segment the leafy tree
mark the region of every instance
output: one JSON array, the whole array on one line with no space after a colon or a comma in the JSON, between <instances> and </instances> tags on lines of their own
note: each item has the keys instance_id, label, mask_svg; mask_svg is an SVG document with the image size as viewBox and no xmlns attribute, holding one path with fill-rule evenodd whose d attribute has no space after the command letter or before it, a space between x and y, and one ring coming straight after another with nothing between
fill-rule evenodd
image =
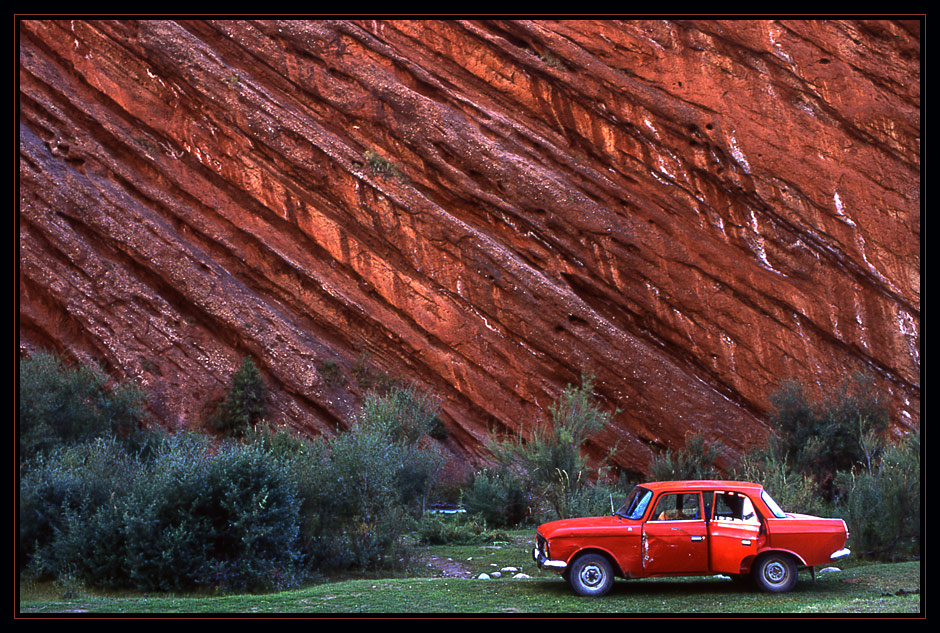
<instances>
[{"instance_id":1,"label":"leafy tree","mask_svg":"<svg viewBox=\"0 0 940 633\"><path fill-rule=\"evenodd\" d=\"M919 553L921 524L920 459L920 433L913 433L897 444L885 440L890 416L881 396L870 377L855 373L816 401L810 399L805 388L798 382L786 382L770 397L775 408L771 421L776 432L764 447L747 456L743 465L745 477L763 484L784 509L809 514L842 516L849 527L851 548L858 556L882 559L892 559Z\"/></svg>"},{"instance_id":2,"label":"leafy tree","mask_svg":"<svg viewBox=\"0 0 940 633\"><path fill-rule=\"evenodd\" d=\"M922 504L920 456L921 450L920 433L909 433L901 442L886 446L879 460L873 467L841 472L835 477L838 493L835 504L836 510L849 523L854 551L861 556L892 559L920 553Z\"/></svg>"}]
</instances>

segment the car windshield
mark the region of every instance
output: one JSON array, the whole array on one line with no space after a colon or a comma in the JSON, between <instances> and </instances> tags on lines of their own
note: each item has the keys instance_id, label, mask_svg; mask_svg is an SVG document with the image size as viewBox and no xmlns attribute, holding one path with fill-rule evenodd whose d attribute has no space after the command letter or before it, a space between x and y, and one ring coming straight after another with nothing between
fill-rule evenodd
<instances>
[{"instance_id":1,"label":"car windshield","mask_svg":"<svg viewBox=\"0 0 940 633\"><path fill-rule=\"evenodd\" d=\"M780 518L786 518L787 515L785 513L780 507L771 497L766 491L762 491L761 494L763 500L767 506L771 511L775 517Z\"/></svg>"},{"instance_id":2,"label":"car windshield","mask_svg":"<svg viewBox=\"0 0 940 633\"><path fill-rule=\"evenodd\" d=\"M615 513L618 516L629 519L638 520L642 518L652 497L652 491L636 485L628 496L626 500Z\"/></svg>"}]
</instances>

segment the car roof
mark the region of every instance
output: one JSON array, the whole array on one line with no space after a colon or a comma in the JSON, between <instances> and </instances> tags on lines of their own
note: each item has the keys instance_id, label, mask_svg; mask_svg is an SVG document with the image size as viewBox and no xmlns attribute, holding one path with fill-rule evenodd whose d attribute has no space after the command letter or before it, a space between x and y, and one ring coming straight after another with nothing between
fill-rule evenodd
<instances>
[{"instance_id":1,"label":"car roof","mask_svg":"<svg viewBox=\"0 0 940 633\"><path fill-rule=\"evenodd\" d=\"M666 490L714 490L748 492L758 492L763 489L760 484L749 482L726 480L681 480L679 481L662 481L643 483L639 485L655 492Z\"/></svg>"}]
</instances>

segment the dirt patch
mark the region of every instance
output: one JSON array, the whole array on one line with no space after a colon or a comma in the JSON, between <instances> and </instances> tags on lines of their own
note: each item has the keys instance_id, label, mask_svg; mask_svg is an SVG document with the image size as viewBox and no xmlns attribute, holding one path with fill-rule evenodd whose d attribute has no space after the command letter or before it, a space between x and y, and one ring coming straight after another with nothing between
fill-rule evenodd
<instances>
[{"instance_id":1,"label":"dirt patch","mask_svg":"<svg viewBox=\"0 0 940 633\"><path fill-rule=\"evenodd\" d=\"M436 575L447 578L468 578L472 577L473 573L467 566L450 558L444 558L429 554L418 556L417 562L421 565L426 567Z\"/></svg>"}]
</instances>

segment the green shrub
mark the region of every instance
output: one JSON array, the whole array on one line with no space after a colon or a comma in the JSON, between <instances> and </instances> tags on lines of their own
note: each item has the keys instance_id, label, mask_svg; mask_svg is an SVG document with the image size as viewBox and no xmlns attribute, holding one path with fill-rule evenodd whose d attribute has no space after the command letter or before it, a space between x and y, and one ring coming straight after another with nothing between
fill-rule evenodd
<instances>
[{"instance_id":1,"label":"green shrub","mask_svg":"<svg viewBox=\"0 0 940 633\"><path fill-rule=\"evenodd\" d=\"M381 175L383 179L387 177L391 177L401 182L407 182L407 179L399 167L373 150L367 150L364 155L373 176Z\"/></svg>"},{"instance_id":2,"label":"green shrub","mask_svg":"<svg viewBox=\"0 0 940 633\"><path fill-rule=\"evenodd\" d=\"M772 440L777 455L784 455L795 471L810 475L819 482L828 499L832 496L831 481L837 471L849 471L858 465L870 466L877 459L881 449L880 438L889 425L888 412L870 377L855 373L835 389L823 394L818 402L811 401L804 387L799 382L787 381L770 397L774 410L769 422L777 434Z\"/></svg>"},{"instance_id":3,"label":"green shrub","mask_svg":"<svg viewBox=\"0 0 940 633\"><path fill-rule=\"evenodd\" d=\"M486 472L476 473L464 501L468 510L481 513L494 525L511 525L520 521L520 513L525 517L540 515L549 510L557 518L566 518L583 509L588 493L599 473L589 468L586 457L582 454L584 444L610 422L610 414L599 409L594 398L592 377L584 376L581 387L567 386L560 399L551 407L551 424L538 424L528 439L516 438L490 443L496 461L496 467ZM505 513L502 519L494 515L499 512Z\"/></svg>"},{"instance_id":4,"label":"green shrub","mask_svg":"<svg viewBox=\"0 0 940 633\"><path fill-rule=\"evenodd\" d=\"M851 548L857 556L890 560L920 554L920 434L912 434L896 446L885 442L884 435L889 423L889 416L880 393L874 389L871 378L856 374L815 402L811 401L801 384L794 382L785 383L771 398L775 408L771 421L776 433L763 448L746 457L743 464L743 477L762 483L784 510L809 514L842 516L849 527Z\"/></svg>"},{"instance_id":5,"label":"green shrub","mask_svg":"<svg viewBox=\"0 0 940 633\"><path fill-rule=\"evenodd\" d=\"M920 459L921 447L919 433L911 433L898 444L888 446L875 468L840 472L836 479L838 493L835 508L849 525L853 552L863 557L894 560L920 555L921 533L921 478Z\"/></svg>"},{"instance_id":6,"label":"green shrub","mask_svg":"<svg viewBox=\"0 0 940 633\"><path fill-rule=\"evenodd\" d=\"M678 480L713 479L721 475L715 461L720 457L724 447L721 442L708 443L702 434L694 433L687 437L685 447L674 452L668 449L664 454L653 459L650 465L649 479L661 481Z\"/></svg>"},{"instance_id":7,"label":"green shrub","mask_svg":"<svg viewBox=\"0 0 940 633\"><path fill-rule=\"evenodd\" d=\"M443 463L442 455L427 441L427 434L437 421L434 402L412 388L394 387L385 395L373 392L368 394L361 414L350 429L325 442L322 452L310 456L317 464L318 476L307 480L308 506L312 515L308 536L314 564L319 569L353 568L372 569L398 565L408 554L403 538L425 506Z\"/></svg>"},{"instance_id":8,"label":"green shrub","mask_svg":"<svg viewBox=\"0 0 940 633\"><path fill-rule=\"evenodd\" d=\"M55 446L38 455L21 477L19 485L18 544L18 567L23 568L29 565L33 573L41 577L55 577L67 571L74 572L71 559L64 558L56 540L68 537L71 525L79 526L101 508L129 494L139 468L137 462L115 438L99 438L86 443Z\"/></svg>"},{"instance_id":9,"label":"green shrub","mask_svg":"<svg viewBox=\"0 0 940 633\"><path fill-rule=\"evenodd\" d=\"M786 459L776 455L772 448L762 449L744 457L742 464L735 471L736 478L761 484L764 488L784 511L821 516L831 514L831 504L820 495L818 484L811 475L794 471Z\"/></svg>"},{"instance_id":10,"label":"green shrub","mask_svg":"<svg viewBox=\"0 0 940 633\"><path fill-rule=\"evenodd\" d=\"M109 440L60 448L39 460L21 481L21 539L28 547L25 553L33 573L58 577L70 573L90 586L129 587L141 590L189 590L198 588L263 589L296 583L302 567L300 500L290 470L266 451L255 446L231 443L215 446L196 436L169 437L147 461L128 454L124 448Z\"/></svg>"},{"instance_id":11,"label":"green shrub","mask_svg":"<svg viewBox=\"0 0 940 633\"><path fill-rule=\"evenodd\" d=\"M18 435L20 463L25 462L37 454L63 443L78 442L97 437L116 435L129 439L136 433L145 417L145 398L142 390L131 384L118 382L110 386L108 377L97 367L70 366L53 353L40 352L19 361Z\"/></svg>"},{"instance_id":12,"label":"green shrub","mask_svg":"<svg viewBox=\"0 0 940 633\"><path fill-rule=\"evenodd\" d=\"M532 504L525 481L507 467L495 470L484 469L474 474L464 495L463 504L468 513L481 517L488 524L499 527L512 527L522 524L530 513L530 505Z\"/></svg>"},{"instance_id":13,"label":"green shrub","mask_svg":"<svg viewBox=\"0 0 940 633\"><path fill-rule=\"evenodd\" d=\"M476 516L463 513L455 514L430 514L423 517L419 524L418 535L419 542L430 545L469 545L511 540L505 532L488 528L486 521Z\"/></svg>"}]
</instances>

